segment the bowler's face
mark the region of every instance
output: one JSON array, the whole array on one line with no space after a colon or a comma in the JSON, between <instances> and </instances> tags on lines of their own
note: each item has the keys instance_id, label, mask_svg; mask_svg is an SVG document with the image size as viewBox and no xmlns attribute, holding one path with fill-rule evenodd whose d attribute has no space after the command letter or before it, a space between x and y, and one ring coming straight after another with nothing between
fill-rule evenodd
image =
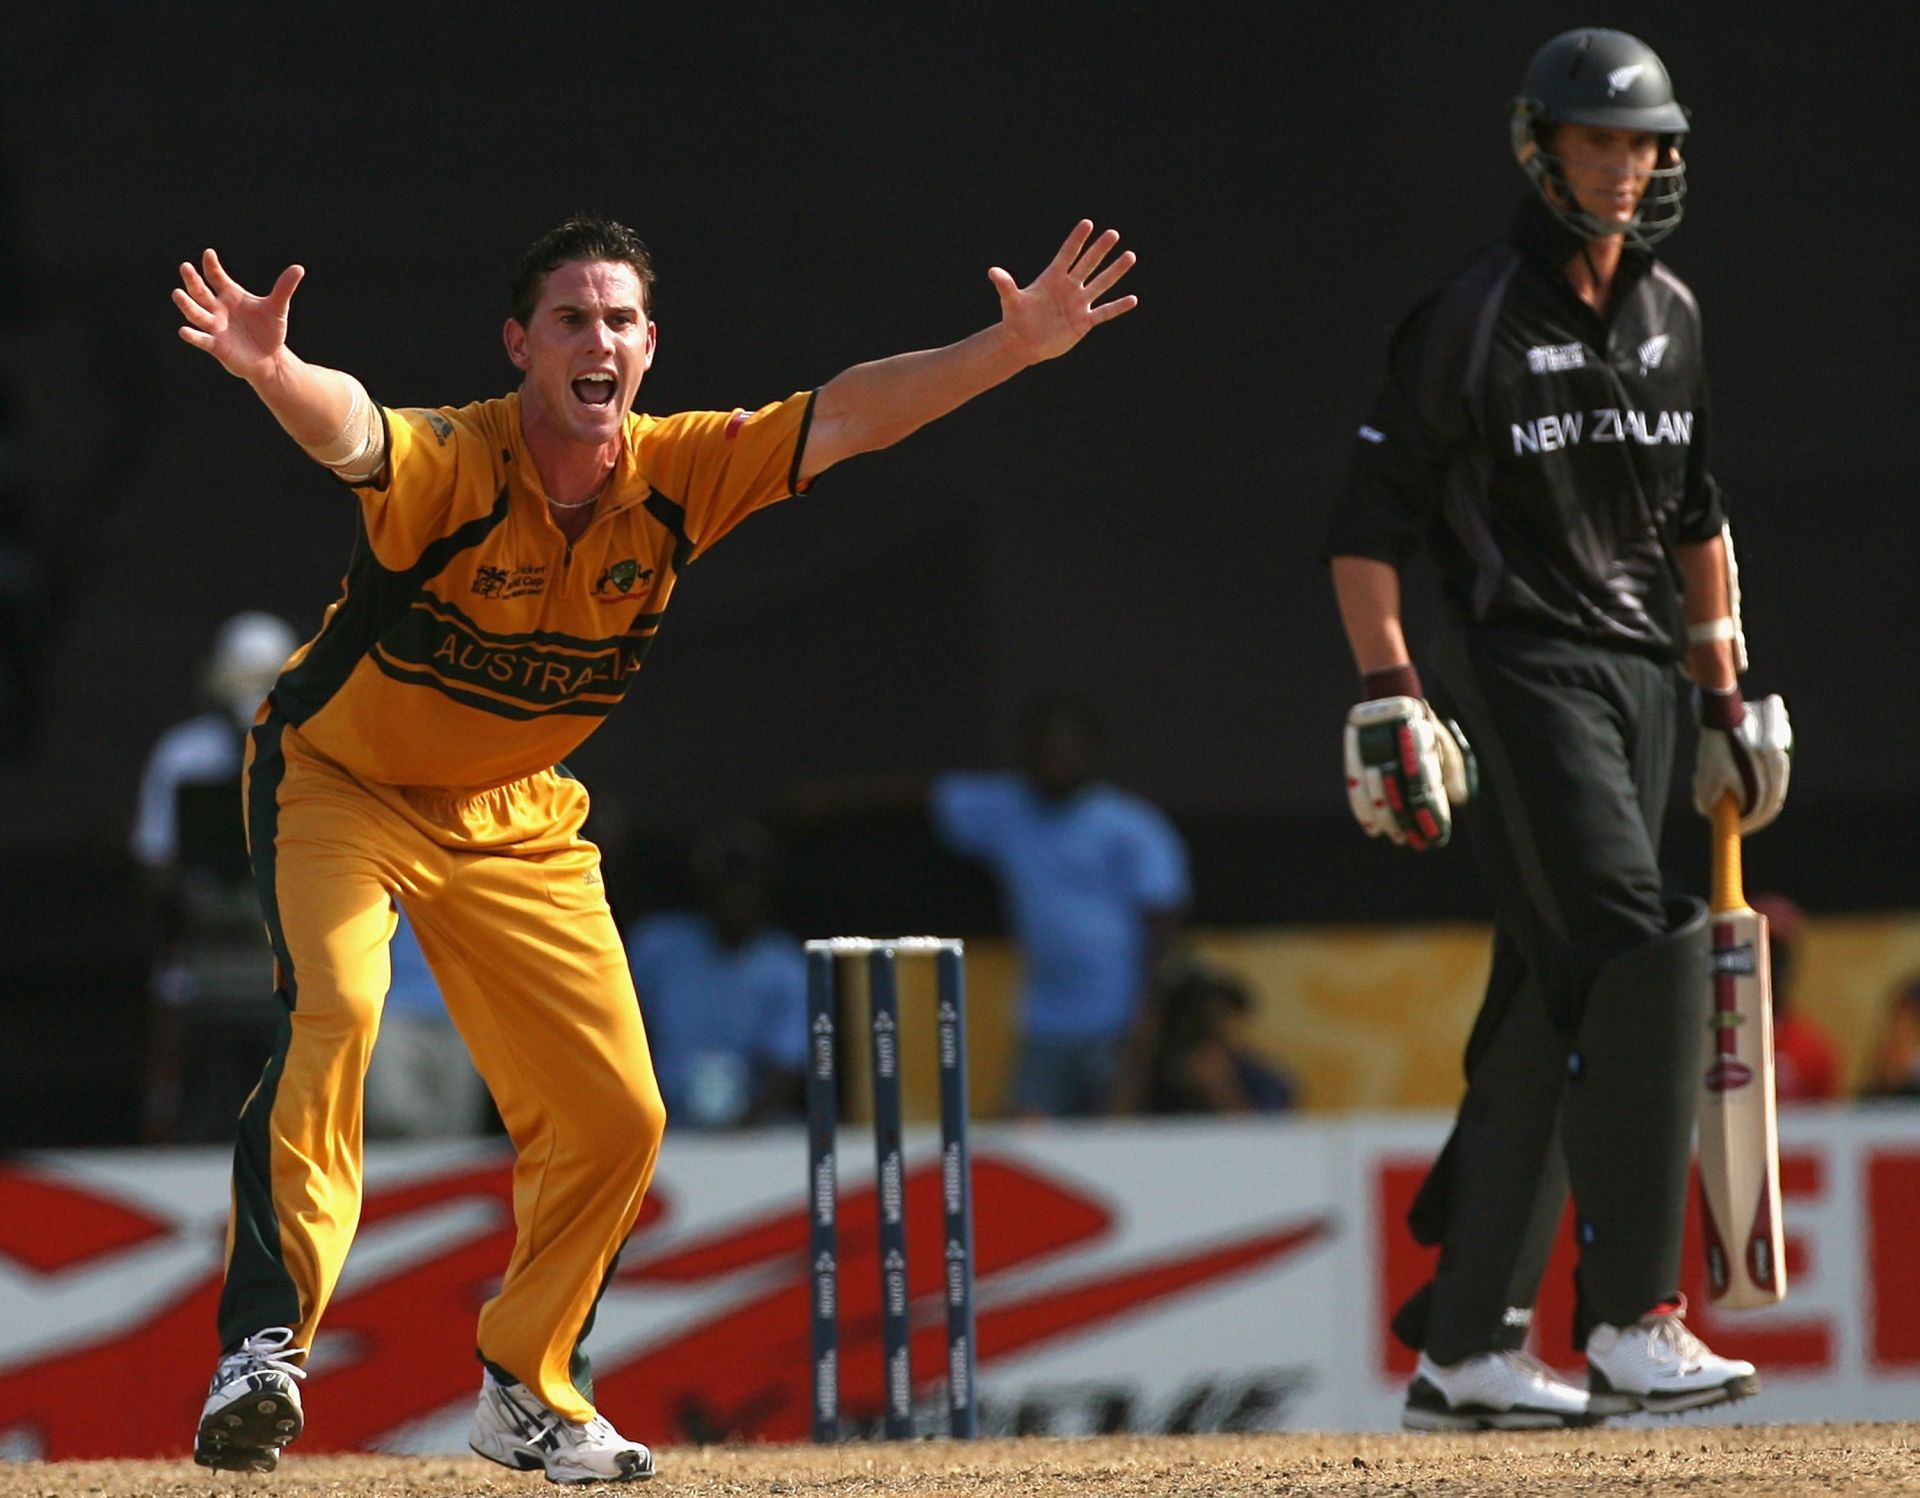
<instances>
[{"instance_id":1,"label":"bowler's face","mask_svg":"<svg viewBox=\"0 0 1920 1498\"><path fill-rule=\"evenodd\" d=\"M530 421L580 443L599 446L616 439L653 357L657 331L646 315L640 280L624 262L578 261L561 265L546 276L537 305L528 324L509 319L504 334L510 359L524 374L522 401Z\"/></svg>"}]
</instances>

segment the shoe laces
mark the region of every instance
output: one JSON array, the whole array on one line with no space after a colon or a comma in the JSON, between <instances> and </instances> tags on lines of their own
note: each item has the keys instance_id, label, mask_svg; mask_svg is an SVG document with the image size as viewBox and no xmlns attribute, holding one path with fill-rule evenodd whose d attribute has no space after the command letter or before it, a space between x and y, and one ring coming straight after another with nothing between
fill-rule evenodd
<instances>
[{"instance_id":1,"label":"shoe laces","mask_svg":"<svg viewBox=\"0 0 1920 1498\"><path fill-rule=\"evenodd\" d=\"M583 1443L592 1443L621 1444L621 1439L608 1420L603 1416L597 1414L580 1429L580 1438Z\"/></svg>"},{"instance_id":2,"label":"shoe laces","mask_svg":"<svg viewBox=\"0 0 1920 1498\"><path fill-rule=\"evenodd\" d=\"M1650 1351L1656 1356L1684 1366L1701 1361L1708 1353L1706 1346L1682 1320L1683 1307L1647 1318L1644 1324L1648 1327Z\"/></svg>"},{"instance_id":3,"label":"shoe laces","mask_svg":"<svg viewBox=\"0 0 1920 1498\"><path fill-rule=\"evenodd\" d=\"M293 1354L305 1355L305 1349L294 1347L294 1334L290 1328L272 1326L246 1338L235 1352L224 1357L221 1362L222 1372L226 1371L228 1364L240 1363L249 1368L265 1367L302 1381L307 1375L306 1369L289 1360Z\"/></svg>"}]
</instances>

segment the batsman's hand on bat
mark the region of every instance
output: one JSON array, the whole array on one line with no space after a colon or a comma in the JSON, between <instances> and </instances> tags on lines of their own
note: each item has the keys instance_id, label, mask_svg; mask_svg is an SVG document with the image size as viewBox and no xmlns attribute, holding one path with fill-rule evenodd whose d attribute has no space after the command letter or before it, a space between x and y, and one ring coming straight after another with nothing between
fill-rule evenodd
<instances>
[{"instance_id":1,"label":"batsman's hand on bat","mask_svg":"<svg viewBox=\"0 0 1920 1498\"><path fill-rule=\"evenodd\" d=\"M1736 687L1726 691L1703 689L1698 692L1700 725L1693 790L1694 805L1702 816L1711 818L1720 799L1731 794L1740 812L1742 834L1749 834L1767 826L1780 814L1787 793L1793 754L1792 727L1783 699L1775 693L1753 703L1745 703Z\"/></svg>"},{"instance_id":2,"label":"batsman's hand on bat","mask_svg":"<svg viewBox=\"0 0 1920 1498\"><path fill-rule=\"evenodd\" d=\"M1441 719L1422 697L1391 696L1360 702L1348 714L1343 737L1347 791L1352 812L1364 831L1418 851L1444 846L1451 838L1454 808L1467 802L1477 789L1477 765L1469 743L1457 723Z\"/></svg>"},{"instance_id":3,"label":"batsman's hand on bat","mask_svg":"<svg viewBox=\"0 0 1920 1498\"><path fill-rule=\"evenodd\" d=\"M178 267L183 285L171 294L185 321L179 330L181 339L216 358L229 373L255 384L273 375L286 350L289 302L305 271L297 264L284 270L264 298L249 292L228 274L213 249L205 250L200 269L185 261Z\"/></svg>"},{"instance_id":4,"label":"batsman's hand on bat","mask_svg":"<svg viewBox=\"0 0 1920 1498\"><path fill-rule=\"evenodd\" d=\"M1010 273L997 265L987 272L1000 300L1002 325L1028 365L1048 360L1068 352L1094 327L1134 309L1138 300L1133 294L1099 302L1137 262L1131 249L1109 259L1120 237L1112 228L1094 237L1092 222L1083 219L1075 226L1046 268L1025 288L1019 287Z\"/></svg>"}]
</instances>

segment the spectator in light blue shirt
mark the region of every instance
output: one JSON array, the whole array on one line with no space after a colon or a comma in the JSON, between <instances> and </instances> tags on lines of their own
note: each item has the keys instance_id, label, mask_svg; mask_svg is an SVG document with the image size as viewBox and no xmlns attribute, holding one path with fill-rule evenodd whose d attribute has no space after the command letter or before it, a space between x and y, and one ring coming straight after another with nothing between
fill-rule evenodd
<instances>
[{"instance_id":1,"label":"spectator in light blue shirt","mask_svg":"<svg viewBox=\"0 0 1920 1498\"><path fill-rule=\"evenodd\" d=\"M626 933L628 954L671 1127L724 1128L798 1117L806 1054L806 972L802 946L796 938L768 923L778 864L773 838L761 825L740 819L709 830L696 841L692 865L701 907L655 914L637 921Z\"/></svg>"},{"instance_id":2,"label":"spectator in light blue shirt","mask_svg":"<svg viewBox=\"0 0 1920 1498\"><path fill-rule=\"evenodd\" d=\"M1144 994L1190 895L1185 847L1166 817L1150 804L1093 777L1100 730L1090 707L1069 698L1048 698L1029 707L1023 726L1021 772L944 774L932 786L931 811L938 834L952 849L987 863L998 877L1010 927L1025 960L1020 1012L1021 1043L1012 1099L1015 1111L1025 1116L1084 1117L1137 1103L1146 1050Z\"/></svg>"}]
</instances>

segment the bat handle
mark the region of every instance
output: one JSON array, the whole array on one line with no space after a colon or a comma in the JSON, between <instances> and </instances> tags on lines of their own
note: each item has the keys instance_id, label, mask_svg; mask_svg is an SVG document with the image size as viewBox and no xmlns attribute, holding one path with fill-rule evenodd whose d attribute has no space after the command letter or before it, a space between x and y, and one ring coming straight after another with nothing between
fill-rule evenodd
<instances>
[{"instance_id":1,"label":"bat handle","mask_svg":"<svg viewBox=\"0 0 1920 1498\"><path fill-rule=\"evenodd\" d=\"M1727 793L1714 807L1713 822L1712 894L1711 908L1715 913L1740 909L1746 905L1744 893L1739 809L1733 795Z\"/></svg>"}]
</instances>

